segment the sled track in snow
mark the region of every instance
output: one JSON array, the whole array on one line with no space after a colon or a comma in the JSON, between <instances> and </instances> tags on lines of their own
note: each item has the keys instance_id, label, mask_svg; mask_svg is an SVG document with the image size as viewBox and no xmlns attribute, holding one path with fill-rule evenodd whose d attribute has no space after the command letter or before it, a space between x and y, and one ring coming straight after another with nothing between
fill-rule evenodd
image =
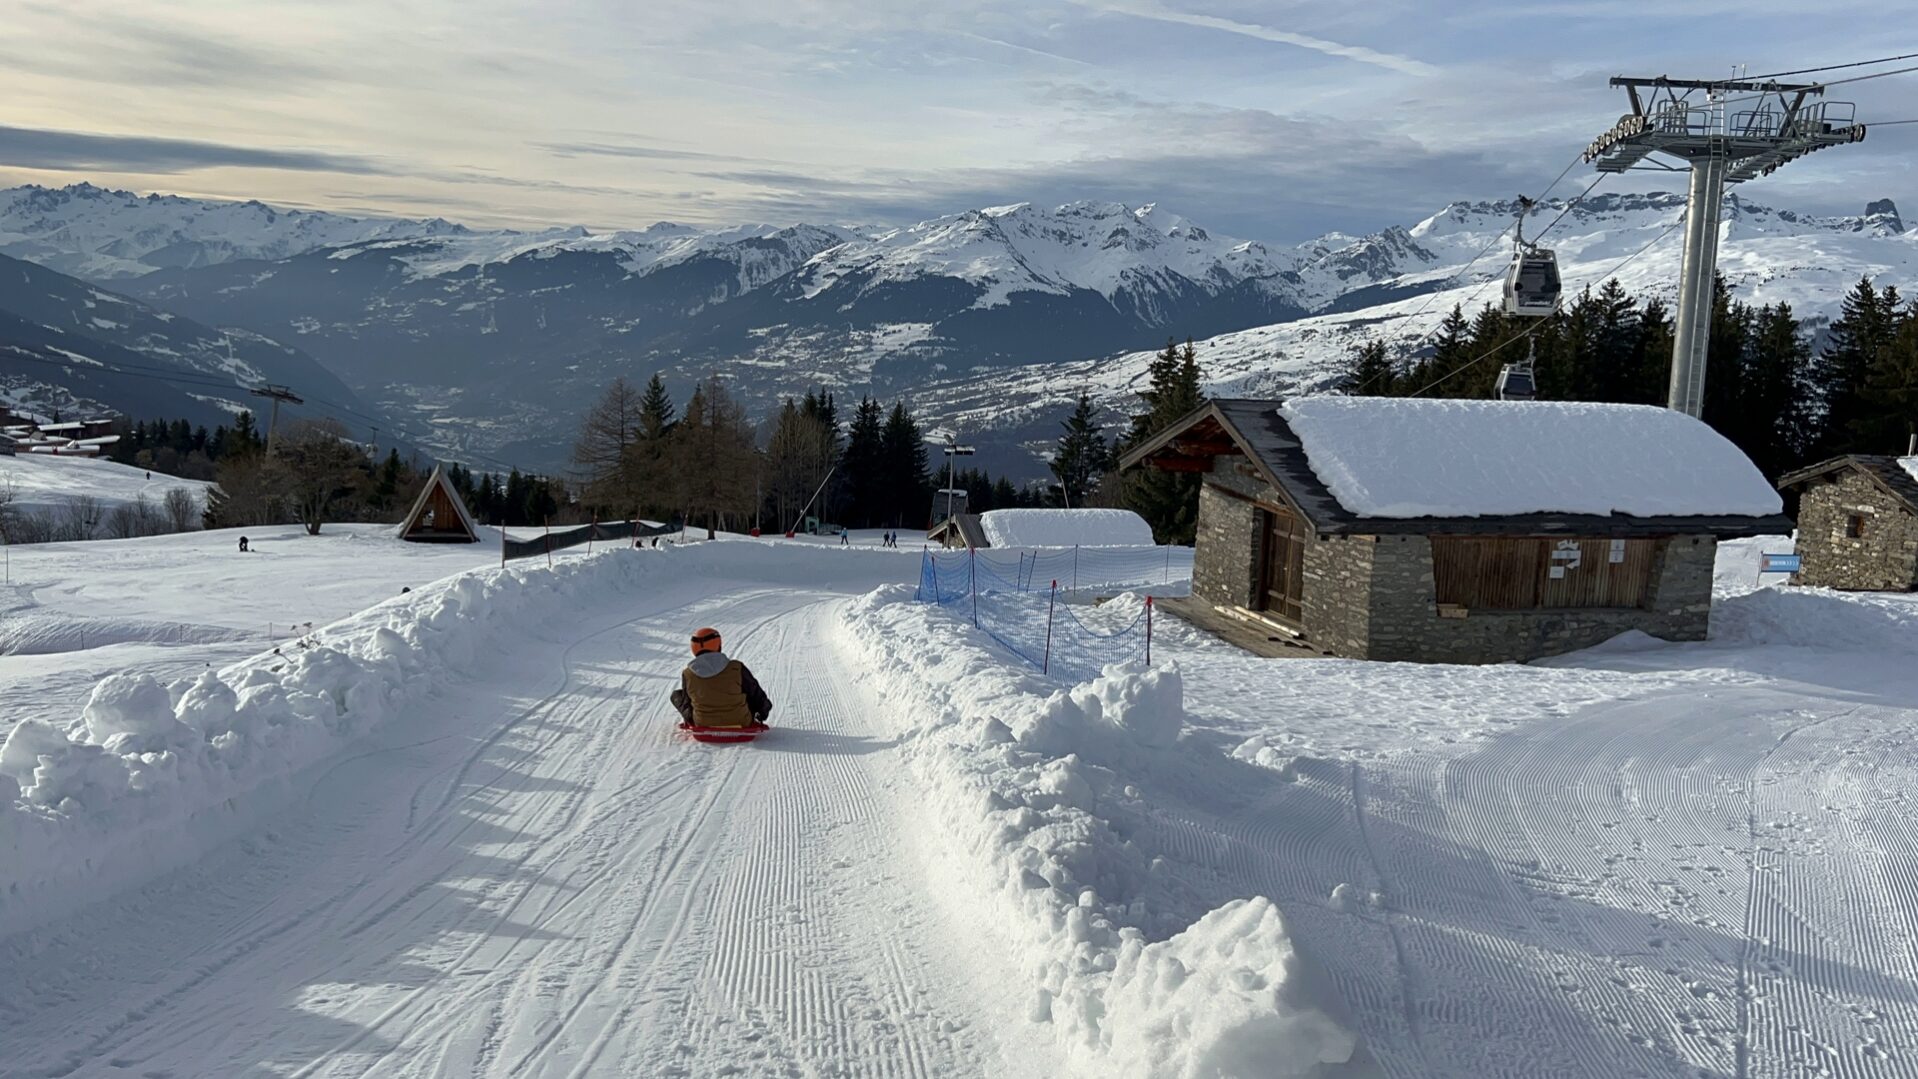
<instances>
[{"instance_id":1,"label":"sled track in snow","mask_svg":"<svg viewBox=\"0 0 1918 1079\"><path fill-rule=\"evenodd\" d=\"M115 903L108 938L56 928L34 944L52 971L14 995L0 989L0 1021L18 1016L25 1059L46 1062L25 1074L273 1074L306 1076L569 1075L831 1075L917 1079L933 1075L1046 1074L1045 1053L1007 1057L946 964L965 951L937 910L927 908L902 804L885 788L890 748L836 681L822 638L830 618L826 594L747 587L715 596L707 582L633 615L621 612L550 652L543 683L534 657L502 667L499 684L538 687L488 720L446 713L387 746L336 761L312 778L284 825ZM751 747L695 746L677 739L666 695L683 663L683 622L724 625L730 650L752 665L778 701L774 731ZM0 976L32 957L0 948ZM58 1008L60 997L93 1002L88 1009Z\"/></svg>"}]
</instances>

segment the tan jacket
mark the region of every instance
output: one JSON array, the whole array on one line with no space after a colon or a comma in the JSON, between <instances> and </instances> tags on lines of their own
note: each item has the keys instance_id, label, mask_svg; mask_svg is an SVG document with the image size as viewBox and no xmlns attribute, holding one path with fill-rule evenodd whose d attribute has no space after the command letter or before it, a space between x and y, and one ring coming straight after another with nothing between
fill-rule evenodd
<instances>
[{"instance_id":1,"label":"tan jacket","mask_svg":"<svg viewBox=\"0 0 1918 1079\"><path fill-rule=\"evenodd\" d=\"M745 665L718 652L708 652L695 657L682 672L682 686L671 695L672 702L686 722L703 727L742 727L764 722L771 710L771 702Z\"/></svg>"}]
</instances>

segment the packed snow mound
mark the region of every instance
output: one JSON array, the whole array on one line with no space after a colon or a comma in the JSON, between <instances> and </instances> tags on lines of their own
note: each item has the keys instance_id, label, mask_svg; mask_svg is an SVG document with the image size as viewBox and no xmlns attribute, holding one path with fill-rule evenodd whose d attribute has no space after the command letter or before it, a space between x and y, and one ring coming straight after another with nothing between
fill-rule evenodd
<instances>
[{"instance_id":1,"label":"packed snow mound","mask_svg":"<svg viewBox=\"0 0 1918 1079\"><path fill-rule=\"evenodd\" d=\"M1353 1058L1357 1040L1340 1020L1344 1005L1297 953L1283 915L1267 896L1239 896L1218 904L1194 897L1187 876L1207 869L1179 864L1191 853L1162 843L1140 814L1149 797L1137 785L1148 776L1184 783L1217 767L1216 749L1186 740L1185 683L1176 667L1112 664L1090 681L1064 689L1006 656L985 632L933 605L913 602L910 588L881 589L846 606L835 642L852 668L912 726L900 732L934 829L982 860L970 881L977 893L957 900L1002 924L1029 968L1030 1018L1050 1025L1086 1074L1197 1079L1255 1079L1318 1075Z\"/></svg>"},{"instance_id":2,"label":"packed snow mound","mask_svg":"<svg viewBox=\"0 0 1918 1079\"><path fill-rule=\"evenodd\" d=\"M988 511L980 515L980 524L992 547L1152 546L1155 542L1150 526L1134 511L1121 509L1082 508L1078 509L1009 509Z\"/></svg>"},{"instance_id":3,"label":"packed snow mound","mask_svg":"<svg viewBox=\"0 0 1918 1079\"><path fill-rule=\"evenodd\" d=\"M1702 421L1668 409L1639 405L1307 396L1287 400L1279 410L1302 443L1312 469L1343 507L1358 516L1387 518L1466 517L1544 513L1645 516L1774 515L1783 510L1779 494L1744 453Z\"/></svg>"}]
</instances>

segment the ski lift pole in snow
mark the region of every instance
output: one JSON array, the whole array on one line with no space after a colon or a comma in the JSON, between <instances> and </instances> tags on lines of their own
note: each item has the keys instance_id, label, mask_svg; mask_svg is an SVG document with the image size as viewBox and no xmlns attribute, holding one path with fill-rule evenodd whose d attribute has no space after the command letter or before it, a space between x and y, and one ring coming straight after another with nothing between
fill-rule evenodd
<instances>
[{"instance_id":1,"label":"ski lift pole in snow","mask_svg":"<svg viewBox=\"0 0 1918 1079\"><path fill-rule=\"evenodd\" d=\"M1042 673L1049 673L1049 665L1050 643L1052 638L1054 614L1058 589L1058 581L1054 578L1051 583L1051 593L1049 599L1047 629L1044 654L1042 664Z\"/></svg>"},{"instance_id":2,"label":"ski lift pole in snow","mask_svg":"<svg viewBox=\"0 0 1918 1079\"><path fill-rule=\"evenodd\" d=\"M795 535L801 523L805 521L808 513L823 491L838 468L835 464L828 472L807 502L787 532L788 537Z\"/></svg>"},{"instance_id":3,"label":"ski lift pole in snow","mask_svg":"<svg viewBox=\"0 0 1918 1079\"><path fill-rule=\"evenodd\" d=\"M1150 667L1151 661L1152 626L1153 597L1148 595L1145 600L1145 664Z\"/></svg>"}]
</instances>

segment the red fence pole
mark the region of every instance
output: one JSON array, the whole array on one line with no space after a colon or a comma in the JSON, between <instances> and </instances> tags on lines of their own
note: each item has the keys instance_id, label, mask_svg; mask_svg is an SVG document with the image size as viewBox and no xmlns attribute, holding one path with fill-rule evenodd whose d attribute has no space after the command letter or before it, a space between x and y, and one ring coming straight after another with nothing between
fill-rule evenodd
<instances>
[{"instance_id":1,"label":"red fence pole","mask_svg":"<svg viewBox=\"0 0 1918 1079\"><path fill-rule=\"evenodd\" d=\"M1145 602L1146 638L1145 643L1145 664L1150 667L1151 661L1152 623L1153 596L1147 595Z\"/></svg>"},{"instance_id":2,"label":"red fence pole","mask_svg":"<svg viewBox=\"0 0 1918 1079\"><path fill-rule=\"evenodd\" d=\"M1047 631L1044 656L1042 667L1042 673L1049 673L1049 662L1050 642L1052 637L1053 615L1058 587L1058 583L1055 578L1051 583L1051 598L1049 599Z\"/></svg>"}]
</instances>

